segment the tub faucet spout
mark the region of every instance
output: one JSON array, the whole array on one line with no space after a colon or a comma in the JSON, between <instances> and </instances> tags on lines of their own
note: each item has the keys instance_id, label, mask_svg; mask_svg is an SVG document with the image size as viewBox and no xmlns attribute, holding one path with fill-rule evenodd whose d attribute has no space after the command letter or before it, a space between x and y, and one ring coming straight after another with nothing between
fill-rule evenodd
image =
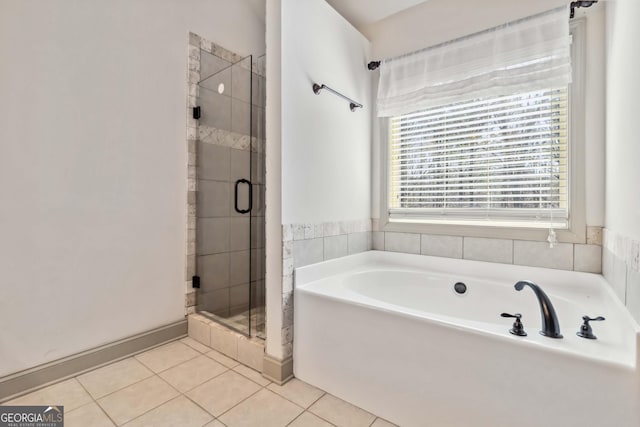
<instances>
[{"instance_id":1,"label":"tub faucet spout","mask_svg":"<svg viewBox=\"0 0 640 427\"><path fill-rule=\"evenodd\" d=\"M514 286L517 291L521 291L525 285L530 287L537 297L540 307L542 322L542 329L539 333L545 336L553 338L564 338L560 332L559 322L554 308L549 298L543 290L536 284L530 281L519 281Z\"/></svg>"}]
</instances>

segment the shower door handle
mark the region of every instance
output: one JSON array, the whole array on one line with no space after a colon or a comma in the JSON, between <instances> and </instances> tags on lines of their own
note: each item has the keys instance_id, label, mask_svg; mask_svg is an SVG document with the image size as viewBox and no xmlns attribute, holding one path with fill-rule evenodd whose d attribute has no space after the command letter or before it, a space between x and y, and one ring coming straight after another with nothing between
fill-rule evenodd
<instances>
[{"instance_id":1,"label":"shower door handle","mask_svg":"<svg viewBox=\"0 0 640 427\"><path fill-rule=\"evenodd\" d=\"M236 212L242 214L249 213L252 209L253 200L252 193L252 184L249 180L243 179L239 179L235 182L234 197L234 207ZM238 205L238 188L240 184L248 184L248 192L249 196L248 207L247 209L240 209Z\"/></svg>"}]
</instances>

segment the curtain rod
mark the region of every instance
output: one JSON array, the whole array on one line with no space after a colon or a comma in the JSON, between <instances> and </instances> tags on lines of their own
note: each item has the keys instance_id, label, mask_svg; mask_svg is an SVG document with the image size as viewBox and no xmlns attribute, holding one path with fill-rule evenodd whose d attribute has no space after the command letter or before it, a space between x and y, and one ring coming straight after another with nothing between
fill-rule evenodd
<instances>
[{"instance_id":1,"label":"curtain rod","mask_svg":"<svg viewBox=\"0 0 640 427\"><path fill-rule=\"evenodd\" d=\"M572 1L570 5L570 19L574 18L575 14L575 8L583 7L587 8L598 2L598 0L581 0L579 1Z\"/></svg>"},{"instance_id":2,"label":"curtain rod","mask_svg":"<svg viewBox=\"0 0 640 427\"><path fill-rule=\"evenodd\" d=\"M598 2L598 0L580 0L578 1L572 1L570 4L570 19L574 18L575 14L575 8L586 7L584 8L590 7L594 4ZM382 61L378 60L379 61L371 61L367 64L367 68L371 71L375 70L380 66ZM428 47L427 49L440 46L451 42L449 41L433 46ZM462 39L480 34L486 31L481 31L481 32L462 37ZM400 55L400 57L409 55L426 49L419 49L421 50L404 55Z\"/></svg>"}]
</instances>

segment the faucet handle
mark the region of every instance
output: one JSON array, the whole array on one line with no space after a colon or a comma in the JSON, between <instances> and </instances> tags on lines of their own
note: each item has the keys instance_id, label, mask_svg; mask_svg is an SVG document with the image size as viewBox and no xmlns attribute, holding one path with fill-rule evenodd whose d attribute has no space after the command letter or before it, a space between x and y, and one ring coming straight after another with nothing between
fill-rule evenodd
<instances>
[{"instance_id":1,"label":"faucet handle","mask_svg":"<svg viewBox=\"0 0 640 427\"><path fill-rule=\"evenodd\" d=\"M598 339L593 333L591 325L588 323L591 321L604 321L605 319L604 317L600 316L593 318L591 318L585 314L582 318L584 322L581 326L579 331L575 333L577 336L588 339Z\"/></svg>"},{"instance_id":2,"label":"faucet handle","mask_svg":"<svg viewBox=\"0 0 640 427\"><path fill-rule=\"evenodd\" d=\"M520 313L510 314L505 312L501 314L501 317L506 318L512 318L521 319L522 315Z\"/></svg>"},{"instance_id":3,"label":"faucet handle","mask_svg":"<svg viewBox=\"0 0 640 427\"><path fill-rule=\"evenodd\" d=\"M509 331L511 334L519 336L527 336L527 334L524 329L524 327L521 321L522 314L518 313L512 314L507 313L503 313L502 312L501 317L508 318L514 318L516 319L514 323L512 328Z\"/></svg>"}]
</instances>

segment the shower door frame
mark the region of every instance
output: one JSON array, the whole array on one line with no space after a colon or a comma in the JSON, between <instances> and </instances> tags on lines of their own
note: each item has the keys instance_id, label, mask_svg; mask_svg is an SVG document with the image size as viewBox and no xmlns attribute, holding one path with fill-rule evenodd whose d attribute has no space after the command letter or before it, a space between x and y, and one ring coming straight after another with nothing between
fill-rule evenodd
<instances>
[{"instance_id":1,"label":"shower door frame","mask_svg":"<svg viewBox=\"0 0 640 427\"><path fill-rule=\"evenodd\" d=\"M187 267L187 281L186 314L194 313L198 310L196 288L201 284L198 277L198 254L196 249L197 205L198 172L196 167L197 163L197 145L202 143L199 139L199 122L194 114L201 95L200 83L223 70L219 70L210 76L201 76L201 56L203 52L220 57L230 63L227 67L241 66L242 61L249 61L248 67L242 67L248 71L249 87L248 137L249 167L248 177L243 180L254 186L254 170L262 170L259 191L264 193L264 169L255 168L254 155L262 156L264 150L259 148L264 145L264 137L260 143L259 132L254 136L254 78L263 77L254 69L253 54L243 58L200 38L200 44L192 43L197 36L190 34L189 66L189 78L188 127L187 132L189 159L189 173ZM264 271L262 265L254 269L255 256L264 255L264 225L256 225L255 230L262 231L262 239L254 246L254 221L264 220L263 216L253 216L253 210L255 202L253 191L249 191L249 196L252 197L248 211L248 267L248 313L246 324L240 329L220 318L201 313L210 319L246 336L265 339L264 322L266 315L266 307L256 298L254 287L260 294L258 287L264 288ZM259 195L258 202L264 202L263 196ZM262 330L257 326L262 322ZM260 126L256 123L256 129Z\"/></svg>"}]
</instances>

